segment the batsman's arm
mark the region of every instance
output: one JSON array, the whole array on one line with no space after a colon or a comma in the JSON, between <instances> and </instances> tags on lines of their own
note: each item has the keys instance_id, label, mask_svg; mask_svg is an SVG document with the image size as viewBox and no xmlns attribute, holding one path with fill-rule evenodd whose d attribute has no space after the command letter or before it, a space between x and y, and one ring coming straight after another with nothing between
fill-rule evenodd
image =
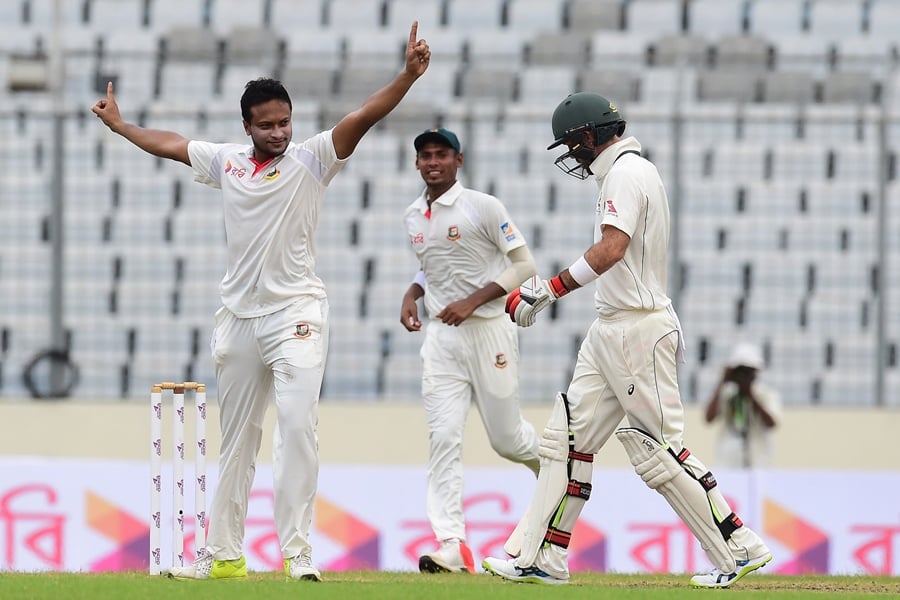
<instances>
[{"instance_id":1,"label":"batsman's arm","mask_svg":"<svg viewBox=\"0 0 900 600\"><path fill-rule=\"evenodd\" d=\"M405 68L393 81L370 96L360 108L348 114L335 126L332 137L337 157L343 159L351 155L359 142L369 129L386 116L398 105L414 83L426 70L430 62L431 51L424 39L417 39L418 21L414 21L411 27L406 54Z\"/></svg>"},{"instance_id":2,"label":"batsman's arm","mask_svg":"<svg viewBox=\"0 0 900 600\"><path fill-rule=\"evenodd\" d=\"M626 233L612 226L603 225L603 239L589 248L587 252L569 267L550 279L544 280L536 276L524 283L507 296L506 311L512 320L520 326L528 327L534 324L537 314L559 298L595 279L624 257L630 238Z\"/></svg>"},{"instance_id":3,"label":"batsman's arm","mask_svg":"<svg viewBox=\"0 0 900 600\"><path fill-rule=\"evenodd\" d=\"M572 291L588 283L606 271L623 258L631 238L623 231L611 225L602 225L602 239L590 247L581 258L558 274L562 283L568 291Z\"/></svg>"},{"instance_id":4,"label":"batsman's arm","mask_svg":"<svg viewBox=\"0 0 900 600\"><path fill-rule=\"evenodd\" d=\"M99 100L91 109L93 113L99 117L110 130L122 136L136 146L149 153L160 157L178 161L191 166L188 150L189 140L174 132L150 129L146 129L127 122L122 119L114 94L113 83L108 82L106 97Z\"/></svg>"}]
</instances>

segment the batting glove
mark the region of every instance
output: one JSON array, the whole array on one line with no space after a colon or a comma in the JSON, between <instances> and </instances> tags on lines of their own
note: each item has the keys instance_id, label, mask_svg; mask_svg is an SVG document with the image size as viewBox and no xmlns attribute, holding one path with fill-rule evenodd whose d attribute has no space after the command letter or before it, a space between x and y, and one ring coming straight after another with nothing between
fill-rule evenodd
<instances>
[{"instance_id":1,"label":"batting glove","mask_svg":"<svg viewBox=\"0 0 900 600\"><path fill-rule=\"evenodd\" d=\"M506 311L509 315L511 320L521 327L529 327L535 323L536 314L569 292L562 283L558 275L548 280L543 280L537 276L533 276L519 287L511 292L507 298L506 305Z\"/></svg>"}]
</instances>

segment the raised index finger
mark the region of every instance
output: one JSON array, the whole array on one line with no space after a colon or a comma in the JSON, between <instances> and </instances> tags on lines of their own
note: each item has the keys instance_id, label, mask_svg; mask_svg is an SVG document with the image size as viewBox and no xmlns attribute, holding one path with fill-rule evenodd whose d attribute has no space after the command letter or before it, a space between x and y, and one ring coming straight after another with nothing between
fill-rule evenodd
<instances>
[{"instance_id":1,"label":"raised index finger","mask_svg":"<svg viewBox=\"0 0 900 600\"><path fill-rule=\"evenodd\" d=\"M109 80L107 87L107 99L109 100L113 100L114 95L113 94L113 82Z\"/></svg>"},{"instance_id":2,"label":"raised index finger","mask_svg":"<svg viewBox=\"0 0 900 600\"><path fill-rule=\"evenodd\" d=\"M417 41L417 32L418 22L416 19L412 24L409 36L409 47L414 47Z\"/></svg>"}]
</instances>

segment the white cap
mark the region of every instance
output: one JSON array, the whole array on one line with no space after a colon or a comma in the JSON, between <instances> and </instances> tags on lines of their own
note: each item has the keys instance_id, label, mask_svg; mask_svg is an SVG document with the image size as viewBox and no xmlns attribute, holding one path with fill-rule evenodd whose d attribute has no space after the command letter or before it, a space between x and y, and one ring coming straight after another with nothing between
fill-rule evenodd
<instances>
[{"instance_id":1,"label":"white cap","mask_svg":"<svg viewBox=\"0 0 900 600\"><path fill-rule=\"evenodd\" d=\"M765 363L761 349L758 345L750 343L740 343L734 349L727 365L732 368L741 366L750 367L759 370L763 368Z\"/></svg>"}]
</instances>

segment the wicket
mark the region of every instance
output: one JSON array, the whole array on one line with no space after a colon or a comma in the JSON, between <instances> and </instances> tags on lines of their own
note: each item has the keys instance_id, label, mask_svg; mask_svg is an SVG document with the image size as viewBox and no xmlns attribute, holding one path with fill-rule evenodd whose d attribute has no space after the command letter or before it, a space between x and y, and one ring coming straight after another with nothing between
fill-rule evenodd
<instances>
[{"instance_id":1,"label":"wicket","mask_svg":"<svg viewBox=\"0 0 900 600\"><path fill-rule=\"evenodd\" d=\"M161 547L162 529L161 518L162 496L162 396L164 391L171 390L173 401L172 426L173 514L172 566L184 566L184 529L185 391L193 391L196 412L195 417L194 488L195 510L194 546L195 554L205 546L206 512L206 384L194 382L175 383L163 382L152 386L150 395L151 407L151 508L149 570L151 575L161 575Z\"/></svg>"}]
</instances>

